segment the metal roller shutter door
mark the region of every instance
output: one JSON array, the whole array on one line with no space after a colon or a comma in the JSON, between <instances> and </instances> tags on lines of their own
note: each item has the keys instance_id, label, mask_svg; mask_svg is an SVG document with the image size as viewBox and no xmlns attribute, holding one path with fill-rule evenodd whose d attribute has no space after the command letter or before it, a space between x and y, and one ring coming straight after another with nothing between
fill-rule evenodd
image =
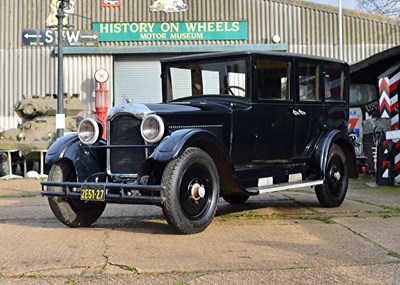
<instances>
[{"instance_id":1,"label":"metal roller shutter door","mask_svg":"<svg viewBox=\"0 0 400 285\"><path fill-rule=\"evenodd\" d=\"M131 99L136 103L157 103L162 101L161 75L161 65L159 61L162 56L128 56L116 57L114 64L114 80L115 84L114 91L115 96L114 105L123 102L127 99Z\"/></svg>"}]
</instances>

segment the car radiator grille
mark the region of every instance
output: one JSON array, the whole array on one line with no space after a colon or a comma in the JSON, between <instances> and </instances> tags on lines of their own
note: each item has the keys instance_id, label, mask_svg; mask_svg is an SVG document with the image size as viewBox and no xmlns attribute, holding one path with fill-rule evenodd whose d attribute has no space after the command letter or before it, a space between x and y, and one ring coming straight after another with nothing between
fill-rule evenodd
<instances>
[{"instance_id":1,"label":"car radiator grille","mask_svg":"<svg viewBox=\"0 0 400 285\"><path fill-rule=\"evenodd\" d=\"M109 122L109 137L108 142L110 146L115 145L129 146L136 145L144 145L144 141L140 133L140 128L141 120L129 114L122 114L115 117ZM112 174L136 174L140 165L145 159L145 148L128 148L122 147L120 148L111 148L108 150L109 154L109 169Z\"/></svg>"}]
</instances>

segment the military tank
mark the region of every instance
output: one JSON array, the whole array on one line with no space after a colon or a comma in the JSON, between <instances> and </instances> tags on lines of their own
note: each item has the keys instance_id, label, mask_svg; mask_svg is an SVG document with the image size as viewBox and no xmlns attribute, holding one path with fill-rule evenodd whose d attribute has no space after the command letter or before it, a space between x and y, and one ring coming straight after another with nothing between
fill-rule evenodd
<instances>
[{"instance_id":1,"label":"military tank","mask_svg":"<svg viewBox=\"0 0 400 285\"><path fill-rule=\"evenodd\" d=\"M24 162L28 162L28 169L36 161L40 160L40 151L47 150L56 138L56 124L57 102L56 96L47 95L45 96L33 96L29 98L24 97L14 105L14 110L21 119L21 121L16 128L0 131L0 177L11 174L9 170L8 159L8 153L11 153L12 169L14 174L18 166ZM65 133L77 131L77 125L84 109L83 103L80 99L78 93L69 97L64 95L65 131Z\"/></svg>"}]
</instances>

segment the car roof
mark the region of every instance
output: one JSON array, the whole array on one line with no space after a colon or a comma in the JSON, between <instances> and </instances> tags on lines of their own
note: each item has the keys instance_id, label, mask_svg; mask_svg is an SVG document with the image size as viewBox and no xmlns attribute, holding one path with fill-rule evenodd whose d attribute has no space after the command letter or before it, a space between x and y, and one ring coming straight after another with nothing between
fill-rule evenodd
<instances>
[{"instance_id":1,"label":"car roof","mask_svg":"<svg viewBox=\"0 0 400 285\"><path fill-rule=\"evenodd\" d=\"M256 50L258 51L246 51L224 52L218 52L208 53L194 54L179 56L169 57L161 59L161 63L166 63L184 61L196 61L204 59L227 58L231 58L243 56L264 56L283 57L287 58L288 57L310 60L321 60L329 62L337 63L342 64L348 64L344 61L332 58L302 54L298 54L285 52L271 51L262 51Z\"/></svg>"}]
</instances>

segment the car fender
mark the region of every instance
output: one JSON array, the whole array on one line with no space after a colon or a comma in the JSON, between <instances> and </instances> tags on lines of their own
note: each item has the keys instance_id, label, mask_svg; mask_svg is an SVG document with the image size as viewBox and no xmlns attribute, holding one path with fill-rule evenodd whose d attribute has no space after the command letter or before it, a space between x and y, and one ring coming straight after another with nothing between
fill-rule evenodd
<instances>
[{"instance_id":1,"label":"car fender","mask_svg":"<svg viewBox=\"0 0 400 285\"><path fill-rule=\"evenodd\" d=\"M169 136L164 139L142 166L142 173L149 173L150 169L154 169L154 163L159 163L162 165L176 158L188 147L197 147L206 151L213 159L219 171L221 193L240 194L249 194L239 182L234 166L228 153L225 147L213 133L200 129L183 129L174 132Z\"/></svg>"},{"instance_id":2,"label":"car fender","mask_svg":"<svg viewBox=\"0 0 400 285\"><path fill-rule=\"evenodd\" d=\"M220 142L215 135L208 131L200 129L182 129L174 132L163 140L154 151L150 157L157 161L163 161L165 162L177 158L187 147L192 146L198 146L203 145L208 142L216 146L225 154L225 158L228 159L227 152L224 146Z\"/></svg>"},{"instance_id":3,"label":"car fender","mask_svg":"<svg viewBox=\"0 0 400 285\"><path fill-rule=\"evenodd\" d=\"M70 156L71 148L71 146L76 144L80 142L78 135L79 134L73 133L64 136L56 140L49 148L46 155L46 159L45 160L46 164L52 164L61 158ZM68 152L70 153L66 155L67 151Z\"/></svg>"},{"instance_id":4,"label":"car fender","mask_svg":"<svg viewBox=\"0 0 400 285\"><path fill-rule=\"evenodd\" d=\"M106 150L101 148L85 148L82 144L77 134L69 134L58 139L55 143L54 142L48 150L45 161L47 165L52 165L57 161L63 159L67 159L71 161L75 167L77 175L78 181L81 181L80 177L84 178L89 177L94 173L102 172L106 172ZM100 141L95 144L104 144L104 142Z\"/></svg>"},{"instance_id":5,"label":"car fender","mask_svg":"<svg viewBox=\"0 0 400 285\"><path fill-rule=\"evenodd\" d=\"M359 176L358 175L354 150L353 144L349 139L347 135L342 132L338 130L332 130L324 133L321 137L315 149L313 157L318 166L320 173L321 178L324 179L326 174L325 172L328 161L328 157L329 151L331 147L334 143L340 146L344 153L346 157L347 166L349 173L349 177L355 178Z\"/></svg>"}]
</instances>

